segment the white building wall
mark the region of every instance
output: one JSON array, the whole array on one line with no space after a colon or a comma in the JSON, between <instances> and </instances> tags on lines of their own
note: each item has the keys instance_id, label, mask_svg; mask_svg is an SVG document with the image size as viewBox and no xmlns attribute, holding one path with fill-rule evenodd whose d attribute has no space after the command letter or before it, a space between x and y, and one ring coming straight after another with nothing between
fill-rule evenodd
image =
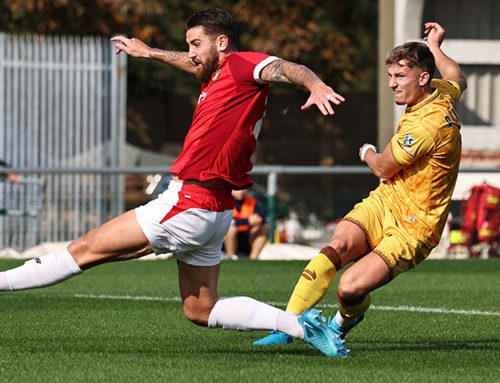
<instances>
[{"instance_id":1,"label":"white building wall","mask_svg":"<svg viewBox=\"0 0 500 383\"><path fill-rule=\"evenodd\" d=\"M421 41L424 21L437 21L447 29L447 37L443 45L443 50L460 64L468 80L468 87L457 109L463 123L462 132L464 150L500 150L500 0L395 0L394 5L395 46L407 41ZM394 127L403 110L400 106L394 108Z\"/></svg>"}]
</instances>

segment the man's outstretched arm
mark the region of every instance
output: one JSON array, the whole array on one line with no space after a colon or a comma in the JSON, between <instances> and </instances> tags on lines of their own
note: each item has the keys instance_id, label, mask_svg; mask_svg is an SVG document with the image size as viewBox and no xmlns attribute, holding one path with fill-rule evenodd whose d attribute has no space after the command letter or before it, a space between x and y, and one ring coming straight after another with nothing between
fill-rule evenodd
<instances>
[{"instance_id":1,"label":"man's outstretched arm","mask_svg":"<svg viewBox=\"0 0 500 383\"><path fill-rule=\"evenodd\" d=\"M307 101L301 108L303 110L307 109L313 105L316 105L323 115L332 115L335 113L330 103L338 105L346 99L334 91L331 87L327 85L311 70L304 65L298 64L281 59L272 62L263 69L260 76L262 80L269 82L279 82L292 83L299 86L303 86L310 91L310 95Z\"/></svg>"},{"instance_id":2,"label":"man's outstretched arm","mask_svg":"<svg viewBox=\"0 0 500 383\"><path fill-rule=\"evenodd\" d=\"M435 22L428 22L423 26L425 27L424 34L426 35L425 39L435 59L436 66L441 75L444 80L453 80L459 84L462 92L467 88L466 78L462 72L459 65L442 51L441 46L445 36L445 30L441 25Z\"/></svg>"},{"instance_id":3,"label":"man's outstretched arm","mask_svg":"<svg viewBox=\"0 0 500 383\"><path fill-rule=\"evenodd\" d=\"M118 54L122 51L133 57L153 59L170 65L174 67L193 74L195 73L195 67L190 60L187 52L164 50L153 48L149 46L140 40L135 38L130 39L123 36L116 36L111 39L115 44L116 49L115 53Z\"/></svg>"}]
</instances>

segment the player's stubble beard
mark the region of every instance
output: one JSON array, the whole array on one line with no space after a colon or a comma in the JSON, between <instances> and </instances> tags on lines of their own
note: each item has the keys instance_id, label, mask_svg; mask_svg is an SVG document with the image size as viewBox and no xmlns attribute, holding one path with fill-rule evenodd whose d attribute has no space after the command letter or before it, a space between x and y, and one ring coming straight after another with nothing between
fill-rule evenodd
<instances>
[{"instance_id":1,"label":"player's stubble beard","mask_svg":"<svg viewBox=\"0 0 500 383\"><path fill-rule=\"evenodd\" d=\"M207 83L209 81L212 74L219 65L219 55L217 49L213 48L205 61L202 64L202 69L194 74L199 82L203 83Z\"/></svg>"}]
</instances>

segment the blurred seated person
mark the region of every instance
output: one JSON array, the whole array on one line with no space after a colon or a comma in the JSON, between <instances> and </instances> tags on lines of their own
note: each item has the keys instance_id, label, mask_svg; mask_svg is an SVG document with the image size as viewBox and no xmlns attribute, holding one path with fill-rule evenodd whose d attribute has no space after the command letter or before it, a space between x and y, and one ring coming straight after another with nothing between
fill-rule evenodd
<instances>
[{"instance_id":1,"label":"blurred seated person","mask_svg":"<svg viewBox=\"0 0 500 383\"><path fill-rule=\"evenodd\" d=\"M6 180L12 183L17 184L21 183L23 177L19 174L5 171L1 168L7 168L11 166L11 165L6 162L2 160L0 160L0 180Z\"/></svg>"},{"instance_id":2,"label":"blurred seated person","mask_svg":"<svg viewBox=\"0 0 500 383\"><path fill-rule=\"evenodd\" d=\"M247 189L242 190L233 190L232 193L235 203L231 225L224 239L224 248L228 258L237 259L239 255L244 255L253 260L257 260L263 247L265 246L269 232L269 227L266 222L266 218L259 206L255 198L249 195Z\"/></svg>"}]
</instances>

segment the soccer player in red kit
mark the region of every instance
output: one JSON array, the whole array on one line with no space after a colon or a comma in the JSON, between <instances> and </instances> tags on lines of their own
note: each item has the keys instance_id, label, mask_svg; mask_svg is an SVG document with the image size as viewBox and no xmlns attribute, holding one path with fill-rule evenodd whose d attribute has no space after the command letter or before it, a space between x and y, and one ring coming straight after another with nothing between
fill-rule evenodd
<instances>
[{"instance_id":1,"label":"soccer player in red kit","mask_svg":"<svg viewBox=\"0 0 500 383\"><path fill-rule=\"evenodd\" d=\"M233 207L232 189L246 189L253 183L248 173L252 170L251 159L264 115L269 82L284 82L296 84L309 90L310 94L302 109L316 105L324 116L334 114L331 103L338 105L345 100L315 74L304 66L262 53L252 52L238 52L234 23L230 14L220 9L211 8L196 12L186 21L186 41L190 51L182 52L154 49L137 39L118 36L113 38L117 53L124 52L133 57L154 59L195 75L202 85L197 107L181 153L170 169L173 178L167 190L155 200L119 216L88 232L69 244L65 250L32 260L19 267L0 273L0 290L12 291L47 286L63 281L93 266L112 261L134 259L150 253L173 252L178 261L179 283L184 315L193 322L203 326L242 330L261 329L277 330L303 340L328 356L341 357L348 355L343 342L327 325L320 312L312 308L299 317L247 297L218 298L217 283L220 266L222 242L231 222Z\"/></svg>"}]
</instances>

